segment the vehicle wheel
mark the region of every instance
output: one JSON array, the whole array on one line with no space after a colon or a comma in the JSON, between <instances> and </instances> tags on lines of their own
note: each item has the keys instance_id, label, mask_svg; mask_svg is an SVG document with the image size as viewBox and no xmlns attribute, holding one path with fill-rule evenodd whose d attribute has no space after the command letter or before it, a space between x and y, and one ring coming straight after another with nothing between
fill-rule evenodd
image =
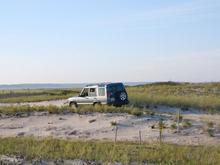
<instances>
[{"instance_id":1,"label":"vehicle wheel","mask_svg":"<svg viewBox=\"0 0 220 165\"><path fill-rule=\"evenodd\" d=\"M78 103L72 102L68 105L71 107L75 109L77 109L78 105L76 104Z\"/></svg>"},{"instance_id":2,"label":"vehicle wheel","mask_svg":"<svg viewBox=\"0 0 220 165\"><path fill-rule=\"evenodd\" d=\"M99 102L97 102L92 105L95 107L100 107L101 105L101 103Z\"/></svg>"},{"instance_id":3,"label":"vehicle wheel","mask_svg":"<svg viewBox=\"0 0 220 165\"><path fill-rule=\"evenodd\" d=\"M125 92L121 92L120 95L120 99L121 101L125 101L127 98L127 94Z\"/></svg>"}]
</instances>

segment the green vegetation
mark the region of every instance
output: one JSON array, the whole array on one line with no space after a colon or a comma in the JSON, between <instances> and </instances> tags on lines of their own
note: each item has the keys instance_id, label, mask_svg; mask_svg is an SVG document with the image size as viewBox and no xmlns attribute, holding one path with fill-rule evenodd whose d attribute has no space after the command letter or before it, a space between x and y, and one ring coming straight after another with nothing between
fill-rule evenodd
<instances>
[{"instance_id":1,"label":"green vegetation","mask_svg":"<svg viewBox=\"0 0 220 165\"><path fill-rule=\"evenodd\" d=\"M17 138L0 138L0 155L20 155L25 156L26 160L35 159L53 160L68 159L78 159L98 161L107 162L123 162L124 164L128 164L131 162L137 162L141 163L148 162L152 163L169 164L204 164L209 165L216 164L220 164L220 146L183 146L167 144L142 144L131 142L121 142L114 144L114 142L88 141L80 141L60 140L49 138L40 140L32 137L21 137Z\"/></svg>"},{"instance_id":2,"label":"green vegetation","mask_svg":"<svg viewBox=\"0 0 220 165\"><path fill-rule=\"evenodd\" d=\"M218 132L220 132L220 122L217 126Z\"/></svg>"},{"instance_id":3,"label":"green vegetation","mask_svg":"<svg viewBox=\"0 0 220 165\"><path fill-rule=\"evenodd\" d=\"M171 129L177 129L177 127L176 123L174 123L171 125Z\"/></svg>"},{"instance_id":4,"label":"green vegetation","mask_svg":"<svg viewBox=\"0 0 220 165\"><path fill-rule=\"evenodd\" d=\"M188 120L184 120L182 124L183 128L187 129L188 128L192 127L192 123Z\"/></svg>"},{"instance_id":5,"label":"green vegetation","mask_svg":"<svg viewBox=\"0 0 220 165\"><path fill-rule=\"evenodd\" d=\"M148 114L148 113L151 114L151 111L147 109L136 108L130 107L123 107L105 106L81 106L76 109L68 106L64 106L60 107L56 106L49 105L51 106L34 106L24 105L22 106L10 106L0 107L0 114L4 114L10 116L15 116L13 115L20 116L25 115L31 112L37 111L38 112L43 111L47 111L50 113L61 113L68 112L77 113L81 114L94 112L105 113L127 113L132 115L139 116L143 114L144 112Z\"/></svg>"},{"instance_id":6,"label":"green vegetation","mask_svg":"<svg viewBox=\"0 0 220 165\"><path fill-rule=\"evenodd\" d=\"M214 123L212 122L208 122L207 125L207 132L210 137L214 137L215 136L214 133Z\"/></svg>"},{"instance_id":7,"label":"green vegetation","mask_svg":"<svg viewBox=\"0 0 220 165\"><path fill-rule=\"evenodd\" d=\"M22 155L29 159L44 159L48 160L65 159L77 159L92 160L106 162L121 162L128 164L131 162L145 162L165 164L220 164L220 146L184 146L160 143L162 144L142 144L131 142L119 142L115 144L112 142L90 141L82 141L60 140L50 138L42 139L37 139L33 137L20 137L18 138L0 138L0 155L6 154L9 155ZM80 114L96 112L105 113L126 113L138 116L145 114L153 115L151 110L144 108L138 108L142 105L163 105L177 107L181 107L183 111L191 107L198 108L212 112L220 112L220 83L196 83L198 84L168 82L169 83L157 83L134 87L128 87L127 90L131 104L128 106L119 107L107 106L80 106L76 109L66 106L59 107L57 106L30 106L26 105L22 106L14 106L0 107L0 115L17 116L25 116L35 111L39 112L47 111L50 113L76 113ZM9 103L30 102L60 99L65 99L74 95L78 95L79 91L67 89L63 90L59 89L45 90L0 90L0 103ZM205 130L210 136L214 137L214 123L208 122ZM183 128L189 128L193 125L191 122L184 119L180 116ZM162 120L158 125L160 132L161 141L162 139L163 129L166 128ZM177 128L176 123L171 125L172 130ZM117 125L117 122L110 122L112 126ZM220 128L220 123L215 126ZM152 125L152 129L156 128Z\"/></svg>"},{"instance_id":8,"label":"green vegetation","mask_svg":"<svg viewBox=\"0 0 220 165\"><path fill-rule=\"evenodd\" d=\"M115 121L111 121L111 126L117 126L117 122Z\"/></svg>"},{"instance_id":9,"label":"green vegetation","mask_svg":"<svg viewBox=\"0 0 220 165\"><path fill-rule=\"evenodd\" d=\"M45 101L61 99L66 99L72 96L77 95L78 95L79 91L80 90L74 89L75 90L65 89L25 89L23 90L0 90L0 103L12 103L31 102Z\"/></svg>"},{"instance_id":10,"label":"green vegetation","mask_svg":"<svg viewBox=\"0 0 220 165\"><path fill-rule=\"evenodd\" d=\"M163 105L177 107L181 107L183 111L191 107L206 110L210 112L218 112L220 109L220 83L184 83L166 82L163 83L157 83L149 84L133 87L127 87L128 95L129 95L129 99L132 105L137 106L141 104L150 105ZM75 90L67 89L50 89L46 90L40 89L35 90L0 90L0 103L9 103L32 102L43 101L48 100L65 99L72 96L79 94L79 90L73 89Z\"/></svg>"},{"instance_id":11,"label":"green vegetation","mask_svg":"<svg viewBox=\"0 0 220 165\"><path fill-rule=\"evenodd\" d=\"M214 130L210 128L207 129L208 134L210 137L214 137L215 135L214 134Z\"/></svg>"},{"instance_id":12,"label":"green vegetation","mask_svg":"<svg viewBox=\"0 0 220 165\"><path fill-rule=\"evenodd\" d=\"M215 112L220 110L220 83L180 83L168 82L166 83L156 83L144 85L143 86L131 87L127 88L128 90L129 98L132 104L137 105L141 103L142 104L153 105L164 105L176 107L180 107L184 110L191 107L195 108L199 108L205 110L207 110L211 112Z\"/></svg>"},{"instance_id":13,"label":"green vegetation","mask_svg":"<svg viewBox=\"0 0 220 165\"><path fill-rule=\"evenodd\" d=\"M214 127L214 123L211 121L207 123L208 128L213 128Z\"/></svg>"}]
</instances>

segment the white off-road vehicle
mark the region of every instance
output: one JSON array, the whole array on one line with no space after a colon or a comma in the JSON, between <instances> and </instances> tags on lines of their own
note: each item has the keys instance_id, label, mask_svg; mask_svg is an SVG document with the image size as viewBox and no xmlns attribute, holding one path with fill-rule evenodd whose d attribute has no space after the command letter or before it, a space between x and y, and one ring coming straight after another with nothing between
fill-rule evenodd
<instances>
[{"instance_id":1,"label":"white off-road vehicle","mask_svg":"<svg viewBox=\"0 0 220 165\"><path fill-rule=\"evenodd\" d=\"M94 105L99 104L106 104L110 105L119 106L124 105L129 103L128 98L128 96L125 88L123 84L121 83L101 83L103 84L98 84L88 85L82 89L81 93L76 97L72 97L67 99L67 103L71 106L78 107L78 105L83 104L90 104Z\"/></svg>"}]
</instances>

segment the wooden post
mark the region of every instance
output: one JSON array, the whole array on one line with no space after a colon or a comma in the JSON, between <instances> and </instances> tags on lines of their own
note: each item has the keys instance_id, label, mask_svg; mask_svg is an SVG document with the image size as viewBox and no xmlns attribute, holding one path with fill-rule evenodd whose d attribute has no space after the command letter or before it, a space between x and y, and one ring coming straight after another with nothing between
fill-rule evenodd
<instances>
[{"instance_id":1,"label":"wooden post","mask_svg":"<svg viewBox=\"0 0 220 165\"><path fill-rule=\"evenodd\" d=\"M141 146L142 139L141 134L141 130L139 130L139 142Z\"/></svg>"},{"instance_id":2,"label":"wooden post","mask_svg":"<svg viewBox=\"0 0 220 165\"><path fill-rule=\"evenodd\" d=\"M159 137L160 145L162 142L162 136L163 126L163 122L162 118L160 118L159 123Z\"/></svg>"},{"instance_id":3,"label":"wooden post","mask_svg":"<svg viewBox=\"0 0 220 165\"><path fill-rule=\"evenodd\" d=\"M180 131L179 125L180 121L180 109L178 109L177 114L177 133L181 132Z\"/></svg>"},{"instance_id":4,"label":"wooden post","mask_svg":"<svg viewBox=\"0 0 220 165\"><path fill-rule=\"evenodd\" d=\"M118 126L116 124L115 131L115 144L117 142L117 138Z\"/></svg>"}]
</instances>

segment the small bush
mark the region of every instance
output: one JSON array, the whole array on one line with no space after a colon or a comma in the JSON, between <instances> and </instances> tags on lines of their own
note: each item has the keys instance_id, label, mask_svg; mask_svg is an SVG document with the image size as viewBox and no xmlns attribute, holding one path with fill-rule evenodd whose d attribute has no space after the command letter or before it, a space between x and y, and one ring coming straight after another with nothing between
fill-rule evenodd
<instances>
[{"instance_id":1,"label":"small bush","mask_svg":"<svg viewBox=\"0 0 220 165\"><path fill-rule=\"evenodd\" d=\"M208 128L207 133L208 131L208 135L211 137L212 137L216 136L214 134L214 129L210 128Z\"/></svg>"},{"instance_id":2,"label":"small bush","mask_svg":"<svg viewBox=\"0 0 220 165\"><path fill-rule=\"evenodd\" d=\"M138 109L134 109L132 110L131 110L130 114L137 116L139 116L143 115L143 111L142 111Z\"/></svg>"},{"instance_id":3,"label":"small bush","mask_svg":"<svg viewBox=\"0 0 220 165\"><path fill-rule=\"evenodd\" d=\"M177 129L177 127L176 123L174 123L171 125L171 129Z\"/></svg>"},{"instance_id":4,"label":"small bush","mask_svg":"<svg viewBox=\"0 0 220 165\"><path fill-rule=\"evenodd\" d=\"M117 124L117 122L115 121L111 121L111 126L116 126Z\"/></svg>"},{"instance_id":5,"label":"small bush","mask_svg":"<svg viewBox=\"0 0 220 165\"><path fill-rule=\"evenodd\" d=\"M186 128L184 129L189 128L193 125L192 124L190 121L186 120L182 123L183 128Z\"/></svg>"},{"instance_id":6,"label":"small bush","mask_svg":"<svg viewBox=\"0 0 220 165\"><path fill-rule=\"evenodd\" d=\"M217 126L218 130L219 133L220 131L220 122Z\"/></svg>"},{"instance_id":7,"label":"small bush","mask_svg":"<svg viewBox=\"0 0 220 165\"><path fill-rule=\"evenodd\" d=\"M213 128L214 127L214 123L212 122L208 122L207 124L208 128Z\"/></svg>"}]
</instances>

